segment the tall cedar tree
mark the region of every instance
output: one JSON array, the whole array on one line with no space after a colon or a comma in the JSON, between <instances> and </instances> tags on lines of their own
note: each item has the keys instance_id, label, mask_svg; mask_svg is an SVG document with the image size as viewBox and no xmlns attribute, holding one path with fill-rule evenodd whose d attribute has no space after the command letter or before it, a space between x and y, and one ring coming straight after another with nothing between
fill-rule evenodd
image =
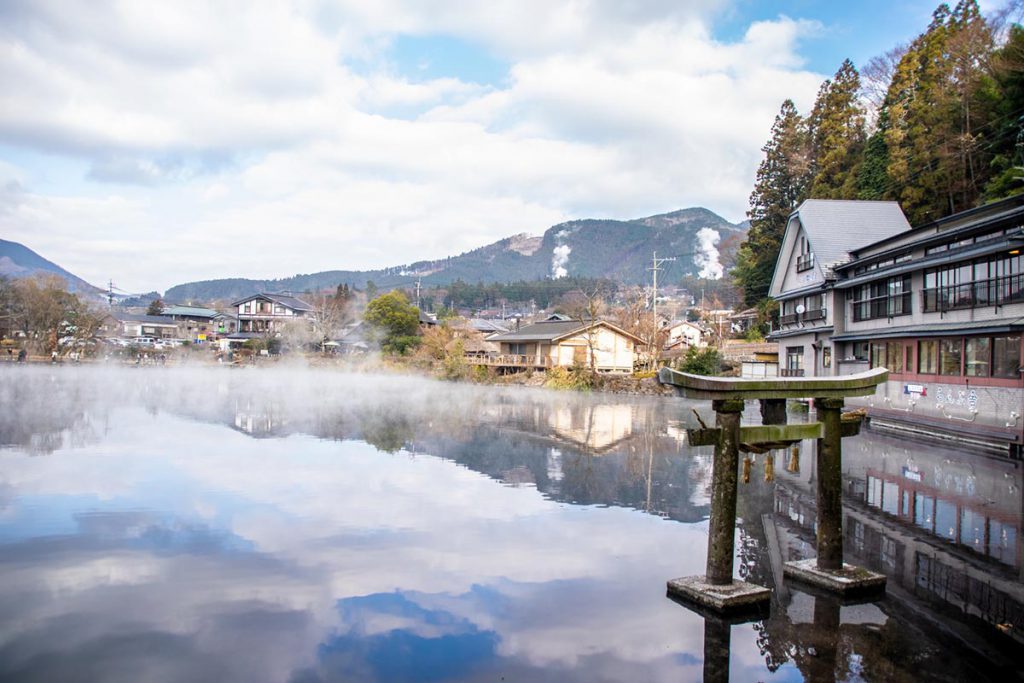
<instances>
[{"instance_id":1,"label":"tall cedar tree","mask_svg":"<svg viewBox=\"0 0 1024 683\"><path fill-rule=\"evenodd\" d=\"M807 146L806 126L791 100L785 100L773 124L771 138L761 150L766 154L757 171L755 187L751 196L748 214L751 224L747 239L740 248L733 274L743 291L745 305L755 306L767 296L788 217L805 195L810 167Z\"/></svg>"},{"instance_id":2,"label":"tall cedar tree","mask_svg":"<svg viewBox=\"0 0 1024 683\"><path fill-rule=\"evenodd\" d=\"M992 47L992 36L974 0L961 0L952 11L944 4L936 10L927 31L914 40L898 65L889 88L880 118L888 159L886 170L890 184L883 196L899 201L911 224L919 224L969 208L976 203L987 174L987 156L979 131L985 127L987 111L974 105L976 88L983 78L985 64Z\"/></svg>"},{"instance_id":3,"label":"tall cedar tree","mask_svg":"<svg viewBox=\"0 0 1024 683\"><path fill-rule=\"evenodd\" d=\"M990 143L992 153L991 178L985 188L984 199L989 200L1024 193L1024 28L1017 25L1010 27L1006 43L995 54L992 60L992 87L990 95L994 101L993 127Z\"/></svg>"},{"instance_id":4,"label":"tall cedar tree","mask_svg":"<svg viewBox=\"0 0 1024 683\"><path fill-rule=\"evenodd\" d=\"M857 196L857 174L865 143L865 112L859 101L861 86L859 75L852 62L848 59L841 64L833 79L825 81L820 90L808 123L808 134L811 160L809 197L824 199L851 199Z\"/></svg>"}]
</instances>

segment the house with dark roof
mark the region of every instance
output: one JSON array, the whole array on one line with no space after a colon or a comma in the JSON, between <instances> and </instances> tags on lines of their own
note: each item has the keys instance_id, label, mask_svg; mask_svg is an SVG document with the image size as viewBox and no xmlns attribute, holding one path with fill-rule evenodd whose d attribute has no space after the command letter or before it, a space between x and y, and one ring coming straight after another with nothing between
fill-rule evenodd
<instances>
[{"instance_id":1,"label":"house with dark roof","mask_svg":"<svg viewBox=\"0 0 1024 683\"><path fill-rule=\"evenodd\" d=\"M163 308L161 315L177 322L183 337L192 341L201 343L210 339L215 332L215 326L214 319L219 315L216 310L197 306L169 305Z\"/></svg>"},{"instance_id":2,"label":"house with dark roof","mask_svg":"<svg viewBox=\"0 0 1024 683\"><path fill-rule=\"evenodd\" d=\"M272 334L280 331L287 323L310 318L314 310L312 305L290 294L260 293L235 301L231 305L237 315L239 333Z\"/></svg>"},{"instance_id":3,"label":"house with dark roof","mask_svg":"<svg viewBox=\"0 0 1024 683\"><path fill-rule=\"evenodd\" d=\"M117 320L119 327L119 336L131 338L141 337L164 338L175 338L179 336L179 331L177 323L169 317L121 312L117 312L112 315Z\"/></svg>"},{"instance_id":4,"label":"house with dark roof","mask_svg":"<svg viewBox=\"0 0 1024 683\"><path fill-rule=\"evenodd\" d=\"M607 321L599 320L586 322L570 319L554 318L524 326L512 331L490 335L486 340L500 345L500 354L492 364L514 367L542 368L579 365L591 367L600 372L629 373L633 372L638 347L644 344L643 340Z\"/></svg>"}]
</instances>

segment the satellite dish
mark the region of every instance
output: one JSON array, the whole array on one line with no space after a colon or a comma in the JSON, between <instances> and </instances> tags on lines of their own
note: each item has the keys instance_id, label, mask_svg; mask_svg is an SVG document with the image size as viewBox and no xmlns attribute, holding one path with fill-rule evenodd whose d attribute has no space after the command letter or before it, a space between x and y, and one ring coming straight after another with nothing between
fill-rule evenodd
<instances>
[{"instance_id":1,"label":"satellite dish","mask_svg":"<svg viewBox=\"0 0 1024 683\"><path fill-rule=\"evenodd\" d=\"M804 305L802 304L798 304L795 309L797 314L801 314L805 313L806 309Z\"/></svg>"}]
</instances>

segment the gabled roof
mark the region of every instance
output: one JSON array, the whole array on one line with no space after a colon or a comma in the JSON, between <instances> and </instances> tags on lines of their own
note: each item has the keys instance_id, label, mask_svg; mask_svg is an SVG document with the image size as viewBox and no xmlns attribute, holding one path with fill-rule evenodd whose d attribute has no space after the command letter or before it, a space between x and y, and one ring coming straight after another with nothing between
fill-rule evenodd
<instances>
[{"instance_id":1,"label":"gabled roof","mask_svg":"<svg viewBox=\"0 0 1024 683\"><path fill-rule=\"evenodd\" d=\"M484 333L503 332L507 332L508 328L494 321L481 318L473 318L468 321L469 326L473 329Z\"/></svg>"},{"instance_id":2,"label":"gabled roof","mask_svg":"<svg viewBox=\"0 0 1024 683\"><path fill-rule=\"evenodd\" d=\"M544 341L549 343L570 337L596 326L604 326L639 343L644 343L642 339L606 321L600 320L588 323L575 320L548 320L524 326L518 330L488 336L486 341L511 343Z\"/></svg>"},{"instance_id":3,"label":"gabled roof","mask_svg":"<svg viewBox=\"0 0 1024 683\"><path fill-rule=\"evenodd\" d=\"M826 267L848 260L850 251L908 230L910 226L896 201L833 200L809 199L802 203L794 212L806 232L817 262Z\"/></svg>"},{"instance_id":4,"label":"gabled roof","mask_svg":"<svg viewBox=\"0 0 1024 683\"><path fill-rule=\"evenodd\" d=\"M171 316L181 316L201 318L212 318L216 316L218 312L216 310L202 307L178 305L169 305L162 309L162 315Z\"/></svg>"},{"instance_id":5,"label":"gabled roof","mask_svg":"<svg viewBox=\"0 0 1024 683\"><path fill-rule=\"evenodd\" d=\"M769 291L778 293L782 287L780 277L784 275L796 241L793 231L802 228L807 237L815 259L815 267L828 277L833 266L849 261L851 251L911 229L897 201L883 201L807 199L790 216Z\"/></svg>"},{"instance_id":6,"label":"gabled roof","mask_svg":"<svg viewBox=\"0 0 1024 683\"><path fill-rule=\"evenodd\" d=\"M121 323L129 322L142 323L154 325L172 326L176 326L175 321L169 317L148 315L144 314L122 313L119 312L112 315Z\"/></svg>"},{"instance_id":7,"label":"gabled roof","mask_svg":"<svg viewBox=\"0 0 1024 683\"><path fill-rule=\"evenodd\" d=\"M313 307L304 301L293 296L284 294L266 293L261 293L242 298L230 304L234 307L253 300L262 299L285 306L293 310L307 312L312 311Z\"/></svg>"}]
</instances>

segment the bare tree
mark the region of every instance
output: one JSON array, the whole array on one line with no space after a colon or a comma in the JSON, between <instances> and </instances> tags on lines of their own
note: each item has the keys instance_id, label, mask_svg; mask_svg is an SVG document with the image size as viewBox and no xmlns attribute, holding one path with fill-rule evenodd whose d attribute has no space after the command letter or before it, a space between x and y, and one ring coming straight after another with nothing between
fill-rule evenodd
<instances>
[{"instance_id":1,"label":"bare tree","mask_svg":"<svg viewBox=\"0 0 1024 683\"><path fill-rule=\"evenodd\" d=\"M342 327L348 321L349 305L349 298L341 294L339 289L339 293L329 294L323 292L308 296L304 299L313 307L308 320L311 320L313 338L320 344L321 350L325 349L324 344L339 333Z\"/></svg>"},{"instance_id":2,"label":"bare tree","mask_svg":"<svg viewBox=\"0 0 1024 683\"><path fill-rule=\"evenodd\" d=\"M647 292L642 287L635 287L626 292L624 298L624 305L615 311L614 316L617 325L628 332L643 340L645 348L639 353L640 357L641 367L646 370L654 369L661 346L661 336L663 331L650 308Z\"/></svg>"},{"instance_id":3,"label":"bare tree","mask_svg":"<svg viewBox=\"0 0 1024 683\"><path fill-rule=\"evenodd\" d=\"M597 328L596 324L608 307L606 301L609 293L606 284L598 283L592 287L578 289L567 293L563 298L562 308L575 320L585 327L583 333L587 344L589 367L592 375L596 375Z\"/></svg>"},{"instance_id":4,"label":"bare tree","mask_svg":"<svg viewBox=\"0 0 1024 683\"><path fill-rule=\"evenodd\" d=\"M869 108L872 124L876 123L877 114L883 105L896 68L908 49L907 44L900 44L882 54L871 58L860 70L862 96Z\"/></svg>"}]
</instances>

